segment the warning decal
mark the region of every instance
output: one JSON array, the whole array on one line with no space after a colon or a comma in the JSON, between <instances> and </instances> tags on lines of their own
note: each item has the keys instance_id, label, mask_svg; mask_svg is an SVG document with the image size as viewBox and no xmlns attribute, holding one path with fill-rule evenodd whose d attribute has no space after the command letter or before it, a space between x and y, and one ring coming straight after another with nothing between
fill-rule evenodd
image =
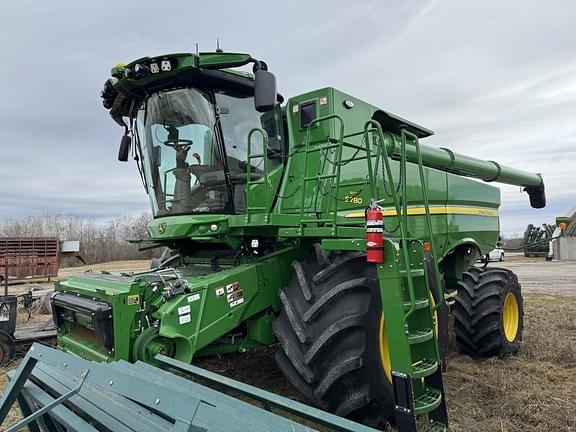
<instances>
[{"instance_id":1,"label":"warning decal","mask_svg":"<svg viewBox=\"0 0 576 432\"><path fill-rule=\"evenodd\" d=\"M240 283L237 281L226 285L226 293L228 293L228 294L240 288Z\"/></svg>"},{"instance_id":2,"label":"warning decal","mask_svg":"<svg viewBox=\"0 0 576 432\"><path fill-rule=\"evenodd\" d=\"M179 323L180 325L188 323L191 321L191 317L190 314L186 314L188 315L183 315L179 317Z\"/></svg>"}]
</instances>

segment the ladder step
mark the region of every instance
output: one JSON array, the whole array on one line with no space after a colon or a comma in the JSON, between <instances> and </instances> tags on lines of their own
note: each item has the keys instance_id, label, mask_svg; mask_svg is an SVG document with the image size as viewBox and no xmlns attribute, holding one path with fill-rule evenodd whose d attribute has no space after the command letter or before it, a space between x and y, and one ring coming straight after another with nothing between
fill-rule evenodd
<instances>
[{"instance_id":1,"label":"ladder step","mask_svg":"<svg viewBox=\"0 0 576 432\"><path fill-rule=\"evenodd\" d=\"M306 182L314 180L319 180L336 178L338 176L335 174L323 174L321 175L304 177L304 179Z\"/></svg>"},{"instance_id":2,"label":"ladder step","mask_svg":"<svg viewBox=\"0 0 576 432\"><path fill-rule=\"evenodd\" d=\"M416 299L415 302L415 309L417 310L426 308L429 306L429 302L428 298L424 298L422 299ZM407 311L411 308L411 304L408 300L408 302L403 302L404 309Z\"/></svg>"},{"instance_id":3,"label":"ladder step","mask_svg":"<svg viewBox=\"0 0 576 432\"><path fill-rule=\"evenodd\" d=\"M405 277L409 274L408 273L413 277L425 276L425 270L422 268L419 269L413 269L408 272L409 271L403 270L399 270L399 272L400 276Z\"/></svg>"},{"instance_id":4,"label":"ladder step","mask_svg":"<svg viewBox=\"0 0 576 432\"><path fill-rule=\"evenodd\" d=\"M442 400L442 394L439 390L427 387L424 387L424 393L418 396L414 400L415 414L420 415L425 414L437 408L440 404Z\"/></svg>"},{"instance_id":5,"label":"ladder step","mask_svg":"<svg viewBox=\"0 0 576 432\"><path fill-rule=\"evenodd\" d=\"M432 422L427 425L426 432L445 432L448 430L446 425L445 425L436 421Z\"/></svg>"},{"instance_id":6,"label":"ladder step","mask_svg":"<svg viewBox=\"0 0 576 432\"><path fill-rule=\"evenodd\" d=\"M423 359L419 361L412 364L412 371L410 375L412 379L416 379L425 377L433 374L438 368L438 361L431 359Z\"/></svg>"},{"instance_id":7,"label":"ladder step","mask_svg":"<svg viewBox=\"0 0 576 432\"><path fill-rule=\"evenodd\" d=\"M347 182L346 183L346 187L351 186L359 186L366 185L369 183L365 180L361 180L363 181Z\"/></svg>"},{"instance_id":8,"label":"ladder step","mask_svg":"<svg viewBox=\"0 0 576 432\"><path fill-rule=\"evenodd\" d=\"M319 146L313 147L308 147L306 148L306 152L311 153L311 152L315 152L323 150L327 150L340 147L340 144L338 143L334 144L332 144ZM316 144L314 143L309 143L312 144Z\"/></svg>"},{"instance_id":9,"label":"ladder step","mask_svg":"<svg viewBox=\"0 0 576 432\"><path fill-rule=\"evenodd\" d=\"M412 332L410 332L408 336L408 340L410 344L416 344L428 341L432 339L434 335L434 333L432 329L422 329L424 330L419 330Z\"/></svg>"},{"instance_id":10,"label":"ladder step","mask_svg":"<svg viewBox=\"0 0 576 432\"><path fill-rule=\"evenodd\" d=\"M332 223L334 222L334 218L317 218L313 219L312 218L308 219L303 219L301 220L301 224L320 223Z\"/></svg>"}]
</instances>

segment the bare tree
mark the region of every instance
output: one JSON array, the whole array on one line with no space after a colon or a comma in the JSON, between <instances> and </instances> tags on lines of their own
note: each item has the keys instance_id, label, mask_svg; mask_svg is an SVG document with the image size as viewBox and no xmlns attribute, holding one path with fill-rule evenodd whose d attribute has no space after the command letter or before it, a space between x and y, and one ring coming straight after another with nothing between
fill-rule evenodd
<instances>
[{"instance_id":1,"label":"bare tree","mask_svg":"<svg viewBox=\"0 0 576 432\"><path fill-rule=\"evenodd\" d=\"M127 242L131 239L143 239L148 238L147 226L151 219L150 215L145 212L137 216L116 215L104 223L97 223L94 219L71 215L47 214L40 217L28 217L20 219L8 219L0 220L0 237L25 237L54 236L62 240L80 240L81 251L88 264L110 261L140 259L148 259L159 254L162 250L155 250L140 252L137 245ZM77 260L67 260L66 264L71 265L78 264Z\"/></svg>"}]
</instances>

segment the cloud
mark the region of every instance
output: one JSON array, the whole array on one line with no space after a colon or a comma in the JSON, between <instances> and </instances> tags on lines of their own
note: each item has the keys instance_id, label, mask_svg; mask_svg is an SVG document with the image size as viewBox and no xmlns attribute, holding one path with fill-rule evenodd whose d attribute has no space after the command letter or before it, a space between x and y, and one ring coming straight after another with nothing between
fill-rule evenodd
<instances>
[{"instance_id":1,"label":"cloud","mask_svg":"<svg viewBox=\"0 0 576 432\"><path fill-rule=\"evenodd\" d=\"M102 215L149 209L149 205L134 164L120 164L115 160L121 132L100 105L99 92L111 66L143 56L171 52L195 51L196 42L202 50L212 50L218 37L226 51L247 51L266 60L277 76L281 93L288 96L331 85L434 130L436 135L422 142L542 174L547 184L549 207L544 210L529 209L526 194L520 194L517 187L503 186L502 227L505 232L521 232L527 223L552 222L553 217L576 205L573 167L576 160L576 32L576 4L568 0L550 0L545 7L538 1L487 2L481 1L336 1L302 2L222 1L212 4L177 0L167 4L129 0L123 2L27 1L6 0L0 3L0 43L2 92L0 101L0 217L22 217L46 210L84 215Z\"/></svg>"}]
</instances>

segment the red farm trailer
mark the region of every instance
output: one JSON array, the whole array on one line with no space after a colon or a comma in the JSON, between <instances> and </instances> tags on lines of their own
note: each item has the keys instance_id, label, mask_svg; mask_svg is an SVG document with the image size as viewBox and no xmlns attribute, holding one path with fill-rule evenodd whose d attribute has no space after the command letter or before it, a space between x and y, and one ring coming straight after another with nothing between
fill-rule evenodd
<instances>
[{"instance_id":1,"label":"red farm trailer","mask_svg":"<svg viewBox=\"0 0 576 432\"><path fill-rule=\"evenodd\" d=\"M5 237L0 239L0 283L5 282L5 295L7 295L8 283L8 279L45 278L49 278L57 276L60 262L60 241L55 237Z\"/></svg>"}]
</instances>

